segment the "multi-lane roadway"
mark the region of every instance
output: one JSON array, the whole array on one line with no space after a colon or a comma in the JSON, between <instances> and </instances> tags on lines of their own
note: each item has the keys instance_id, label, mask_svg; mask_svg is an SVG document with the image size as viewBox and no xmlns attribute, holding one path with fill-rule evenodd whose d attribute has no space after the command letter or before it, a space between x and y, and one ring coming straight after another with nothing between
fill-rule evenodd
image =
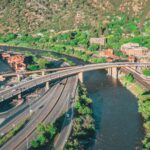
<instances>
[{"instance_id":1,"label":"multi-lane roadway","mask_svg":"<svg viewBox=\"0 0 150 150\"><path fill-rule=\"evenodd\" d=\"M78 84L77 80L72 90L72 95L70 101L66 106L65 104L66 108L65 119L64 119L61 130L60 134L58 135L54 143L54 149L63 150L64 147L68 139L71 132L72 128L74 113L74 107L73 107L75 99L76 100L75 96L76 98L77 88L77 82Z\"/></svg>"},{"instance_id":2,"label":"multi-lane roadway","mask_svg":"<svg viewBox=\"0 0 150 150\"><path fill-rule=\"evenodd\" d=\"M68 80L66 85L57 103L53 109L48 116L44 119L43 123L53 123L55 122L57 118L59 118L62 114L63 113L68 111L68 107L65 106L68 106L73 99L71 98L74 98L74 89L76 89L77 83L78 81L76 77L74 76L75 77L70 77ZM25 142L21 144L17 150L25 150L26 146L26 142ZM36 135L36 133L32 133L34 134L30 135L29 140L30 141L34 139L35 139ZM65 134L64 137L65 139Z\"/></svg>"},{"instance_id":3,"label":"multi-lane roadway","mask_svg":"<svg viewBox=\"0 0 150 150\"><path fill-rule=\"evenodd\" d=\"M17 108L16 108L12 111L10 112L13 113L1 123L0 128L0 132L2 136L4 134L11 130L12 127L25 119L25 118L30 116L32 110L32 112L34 112L39 111L37 110L44 106L47 102L45 101L47 100L46 97L47 97L51 94L55 94L55 92L56 92L61 82L61 80L59 84L58 82L57 84L52 87L51 89L44 93L39 97L35 100L30 103L26 104L23 104L21 107Z\"/></svg>"},{"instance_id":4,"label":"multi-lane roadway","mask_svg":"<svg viewBox=\"0 0 150 150\"><path fill-rule=\"evenodd\" d=\"M11 139L2 147L1 146L1 150L7 150L9 149L14 150L19 149L17 150L22 150L27 149L27 147L29 143L27 145L27 140L30 141L30 140L35 138L35 130L38 123L43 122L47 123L48 122L54 122L61 114L65 107L63 106L65 105L67 101L69 101L72 94L72 87L77 84L74 83L77 82L77 81L75 77L70 77L69 79L65 79L59 86L54 88L53 93L52 91L47 93L44 97L43 100L45 99L45 101L46 101L44 106L36 111L35 115L32 116L28 124L16 135Z\"/></svg>"}]
</instances>

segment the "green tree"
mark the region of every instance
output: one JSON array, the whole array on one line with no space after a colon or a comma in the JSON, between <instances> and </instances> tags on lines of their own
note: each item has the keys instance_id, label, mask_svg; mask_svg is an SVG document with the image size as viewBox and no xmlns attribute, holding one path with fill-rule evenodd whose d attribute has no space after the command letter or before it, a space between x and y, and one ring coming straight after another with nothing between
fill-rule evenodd
<instances>
[{"instance_id":1,"label":"green tree","mask_svg":"<svg viewBox=\"0 0 150 150\"><path fill-rule=\"evenodd\" d=\"M17 38L17 34L12 33L8 33L4 39L5 42L11 41Z\"/></svg>"},{"instance_id":2,"label":"green tree","mask_svg":"<svg viewBox=\"0 0 150 150\"><path fill-rule=\"evenodd\" d=\"M134 83L134 78L132 74L129 74L126 76L125 77L127 81L132 83L133 81Z\"/></svg>"},{"instance_id":3,"label":"green tree","mask_svg":"<svg viewBox=\"0 0 150 150\"><path fill-rule=\"evenodd\" d=\"M56 133L56 127L53 126L55 125L50 124L46 126L46 131L49 135L51 140L53 138Z\"/></svg>"},{"instance_id":4,"label":"green tree","mask_svg":"<svg viewBox=\"0 0 150 150\"><path fill-rule=\"evenodd\" d=\"M36 149L37 148L41 145L40 144L37 140L32 140L31 142L31 146Z\"/></svg>"},{"instance_id":5,"label":"green tree","mask_svg":"<svg viewBox=\"0 0 150 150\"><path fill-rule=\"evenodd\" d=\"M40 134L39 136L38 134L37 141L39 142L40 146L44 146L48 141L46 137L45 138L44 134Z\"/></svg>"},{"instance_id":6,"label":"green tree","mask_svg":"<svg viewBox=\"0 0 150 150\"><path fill-rule=\"evenodd\" d=\"M99 45L95 44L91 44L93 45L90 45L88 49L91 51L95 51L99 50L100 46L99 48Z\"/></svg>"},{"instance_id":7,"label":"green tree","mask_svg":"<svg viewBox=\"0 0 150 150\"><path fill-rule=\"evenodd\" d=\"M144 75L149 76L150 76L150 69L144 69L143 72Z\"/></svg>"},{"instance_id":8,"label":"green tree","mask_svg":"<svg viewBox=\"0 0 150 150\"><path fill-rule=\"evenodd\" d=\"M36 64L34 65L28 65L27 68L28 69L32 71L38 70L39 68L40 67Z\"/></svg>"},{"instance_id":9,"label":"green tree","mask_svg":"<svg viewBox=\"0 0 150 150\"><path fill-rule=\"evenodd\" d=\"M48 60L43 58L40 58L37 62L39 66L40 69L45 69L47 64L48 64Z\"/></svg>"}]
</instances>

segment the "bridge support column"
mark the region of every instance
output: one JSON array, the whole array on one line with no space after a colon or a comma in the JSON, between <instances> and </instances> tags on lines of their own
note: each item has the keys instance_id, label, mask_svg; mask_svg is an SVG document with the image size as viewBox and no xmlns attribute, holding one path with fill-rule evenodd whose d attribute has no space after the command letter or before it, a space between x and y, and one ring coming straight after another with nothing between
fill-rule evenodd
<instances>
[{"instance_id":1,"label":"bridge support column","mask_svg":"<svg viewBox=\"0 0 150 150\"><path fill-rule=\"evenodd\" d=\"M82 84L83 82L83 72L80 72L78 75L79 80Z\"/></svg>"},{"instance_id":2,"label":"bridge support column","mask_svg":"<svg viewBox=\"0 0 150 150\"><path fill-rule=\"evenodd\" d=\"M49 82L46 82L45 91L46 89L46 91L50 89Z\"/></svg>"},{"instance_id":3,"label":"bridge support column","mask_svg":"<svg viewBox=\"0 0 150 150\"><path fill-rule=\"evenodd\" d=\"M107 71L107 75L111 76L112 74L112 68L108 68Z\"/></svg>"},{"instance_id":4,"label":"bridge support column","mask_svg":"<svg viewBox=\"0 0 150 150\"><path fill-rule=\"evenodd\" d=\"M17 74L17 80L20 81L21 81L21 75L19 74Z\"/></svg>"},{"instance_id":5,"label":"bridge support column","mask_svg":"<svg viewBox=\"0 0 150 150\"><path fill-rule=\"evenodd\" d=\"M43 77L45 75L45 71L43 69L42 74Z\"/></svg>"},{"instance_id":6,"label":"bridge support column","mask_svg":"<svg viewBox=\"0 0 150 150\"><path fill-rule=\"evenodd\" d=\"M118 70L115 66L115 68L112 68L112 77L116 79L118 78Z\"/></svg>"},{"instance_id":7,"label":"bridge support column","mask_svg":"<svg viewBox=\"0 0 150 150\"><path fill-rule=\"evenodd\" d=\"M108 75L109 75L116 79L118 78L118 69L115 67L111 68L109 68L107 69L108 73Z\"/></svg>"}]
</instances>

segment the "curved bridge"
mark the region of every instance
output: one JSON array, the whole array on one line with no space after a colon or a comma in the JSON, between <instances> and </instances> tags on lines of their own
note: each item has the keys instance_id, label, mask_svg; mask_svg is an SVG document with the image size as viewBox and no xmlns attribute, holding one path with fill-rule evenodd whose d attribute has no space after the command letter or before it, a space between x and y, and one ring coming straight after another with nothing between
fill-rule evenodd
<instances>
[{"instance_id":1,"label":"curved bridge","mask_svg":"<svg viewBox=\"0 0 150 150\"><path fill-rule=\"evenodd\" d=\"M93 64L81 66L79 66L69 69L61 71L60 71L50 74L40 77L37 78L23 83L21 83L13 87L6 90L0 92L0 101L2 101L17 95L29 89L41 84L54 80L61 78L66 77L73 75L78 74L89 71L103 69L112 68L129 67L137 67L150 66L150 63L138 63L122 62L118 62L116 63L107 63Z\"/></svg>"}]
</instances>

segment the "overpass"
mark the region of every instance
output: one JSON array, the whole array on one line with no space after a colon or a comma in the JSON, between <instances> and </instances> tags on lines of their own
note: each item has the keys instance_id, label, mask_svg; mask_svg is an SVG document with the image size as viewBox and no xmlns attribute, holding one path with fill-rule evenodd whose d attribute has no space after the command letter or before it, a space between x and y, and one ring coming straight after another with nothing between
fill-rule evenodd
<instances>
[{"instance_id":1,"label":"overpass","mask_svg":"<svg viewBox=\"0 0 150 150\"><path fill-rule=\"evenodd\" d=\"M68 69L73 68L73 66L71 67L65 67L59 68L49 69L45 69L33 71L28 71L15 73L5 74L0 74L0 75L4 77L8 77L20 75L28 75L36 73L43 73L43 71L45 76L45 73L50 72L54 72Z\"/></svg>"},{"instance_id":2,"label":"overpass","mask_svg":"<svg viewBox=\"0 0 150 150\"><path fill-rule=\"evenodd\" d=\"M82 83L83 81L83 72L91 71L93 70L106 69L111 70L111 75L116 78L117 78L117 76L119 68L124 67L145 67L150 66L150 63L138 63L122 62L119 62L115 63L109 63L91 64L82 66L78 66L70 69L60 71L50 74L45 75L41 77L39 77L35 79L22 83L19 84L15 86L8 89L4 90L0 92L0 102L10 98L14 96L18 95L27 90L34 87L44 83L46 83L48 89L49 87L49 81L52 81L58 79L63 78L74 75L79 74L79 78ZM150 90L150 87L149 88Z\"/></svg>"},{"instance_id":3,"label":"overpass","mask_svg":"<svg viewBox=\"0 0 150 150\"><path fill-rule=\"evenodd\" d=\"M21 76L35 74L35 73L40 74L41 74L43 77L46 73L59 71L68 69L73 68L73 66L71 67L65 67L59 68L49 69L45 69L33 71L27 71L15 73L11 73L7 74L6 73L2 74L0 74L0 81L5 80L6 77L10 77L17 76L19 81L20 81Z\"/></svg>"}]
</instances>

